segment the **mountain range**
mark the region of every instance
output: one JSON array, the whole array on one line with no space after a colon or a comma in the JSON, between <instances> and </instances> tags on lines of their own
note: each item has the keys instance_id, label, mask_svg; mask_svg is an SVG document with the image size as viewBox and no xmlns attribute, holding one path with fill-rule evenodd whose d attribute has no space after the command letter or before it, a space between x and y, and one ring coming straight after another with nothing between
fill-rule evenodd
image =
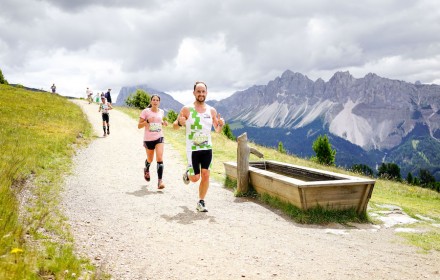
<instances>
[{"instance_id":1,"label":"mountain range","mask_svg":"<svg viewBox=\"0 0 440 280\"><path fill-rule=\"evenodd\" d=\"M383 162L396 163L401 169L401 174L404 179L409 172L416 176L420 169L426 169L440 181L440 86L387 79L371 73L362 78L356 79L348 72L336 72L327 83L321 79L314 81L302 74L288 70L265 85L255 85L245 90L236 92L227 98L219 101L209 101L226 120L236 136L246 131L250 140L261 145L277 147L280 141L287 152L303 157L310 157L315 155L312 149L312 144L319 135L327 135L332 146L336 151L336 165L348 168L355 164L365 164L374 169ZM179 103L177 111L182 107Z\"/></svg>"}]
</instances>

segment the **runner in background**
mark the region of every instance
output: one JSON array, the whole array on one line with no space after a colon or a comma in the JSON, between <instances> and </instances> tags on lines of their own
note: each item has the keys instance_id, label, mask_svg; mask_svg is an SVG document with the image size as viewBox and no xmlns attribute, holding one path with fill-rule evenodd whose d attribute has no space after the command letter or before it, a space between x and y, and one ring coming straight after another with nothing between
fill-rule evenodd
<instances>
[{"instance_id":1,"label":"runner in background","mask_svg":"<svg viewBox=\"0 0 440 280\"><path fill-rule=\"evenodd\" d=\"M87 99L90 105L93 101L92 98L93 94L92 90L87 87L86 92Z\"/></svg>"},{"instance_id":2,"label":"runner in background","mask_svg":"<svg viewBox=\"0 0 440 280\"><path fill-rule=\"evenodd\" d=\"M99 112L101 112L102 113L103 129L104 132L103 137L105 137L110 134L109 123L109 111L114 108L112 108L111 104L107 102L105 97L103 96L102 95L101 100L102 102L100 103L99 108Z\"/></svg>"}]
</instances>

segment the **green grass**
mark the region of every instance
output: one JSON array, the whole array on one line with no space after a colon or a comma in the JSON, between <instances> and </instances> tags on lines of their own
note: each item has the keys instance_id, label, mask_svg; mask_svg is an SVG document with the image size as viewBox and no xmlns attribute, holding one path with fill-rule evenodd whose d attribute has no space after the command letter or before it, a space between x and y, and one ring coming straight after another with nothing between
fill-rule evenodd
<instances>
[{"instance_id":1,"label":"green grass","mask_svg":"<svg viewBox=\"0 0 440 280\"><path fill-rule=\"evenodd\" d=\"M373 193L369 203L371 211L380 210L380 205L386 204L390 204L398 206L415 219L420 219L415 215L421 215L429 218L440 224L440 194L435 191L388 180L376 179ZM293 220L302 223L311 223L324 224L334 222L343 224L353 222L372 222L368 215L358 214L351 210L343 211L327 211L321 208L313 209L309 211L302 211L294 206L285 203L269 196L257 196L259 200L275 208L280 209ZM223 162L230 161L236 161L236 142L228 139L224 136L219 134L213 133L213 143L214 147L213 152L214 162L211 174L214 179L221 182L225 182L225 186L232 189L236 188L236 183L226 178L224 170ZM355 176L369 178L362 175L355 173L336 167L328 166L324 166L307 159L299 158L291 155L280 153L275 148L265 147L250 142L251 146L262 152L267 160L274 160L302 166L326 170ZM170 127L165 128L165 140L173 145L180 153L182 158L186 160L184 136L184 129L174 130ZM429 232L424 236L430 236L429 241L432 249L439 250L440 244L440 229L431 227ZM141 111L128 108L118 108L132 117L137 120ZM404 235L407 240L412 239L417 240L425 238L416 233L405 233ZM259 160L257 157L251 154L250 160ZM412 244L419 246L423 243L412 242Z\"/></svg>"},{"instance_id":2,"label":"green grass","mask_svg":"<svg viewBox=\"0 0 440 280\"><path fill-rule=\"evenodd\" d=\"M72 164L71 160L77 146L86 144L92 133L91 127L79 107L60 96L48 93L34 92L6 85L0 85L0 238L0 279L45 279L51 277L55 279L76 279L86 271L90 280L94 278L94 269L87 260L77 258L73 252L73 242L63 215L59 212L60 194L64 175L70 171ZM20 196L25 198L20 208ZM81 133L85 138L78 137Z\"/></svg>"},{"instance_id":3,"label":"green grass","mask_svg":"<svg viewBox=\"0 0 440 280\"><path fill-rule=\"evenodd\" d=\"M337 223L346 224L350 222L363 223L368 222L368 218L365 213L361 214L357 214L356 209L332 210L328 210L320 206L316 207L306 210L302 210L295 206L289 203L284 202L277 198L266 194L261 195L261 200L272 207L282 210L286 214L292 219L298 223L307 224L322 224Z\"/></svg>"},{"instance_id":4,"label":"green grass","mask_svg":"<svg viewBox=\"0 0 440 280\"><path fill-rule=\"evenodd\" d=\"M421 252L427 252L433 250L440 251L439 235L438 231L428 231L430 232L420 233L399 233L397 234L403 237L404 237L407 242L408 243L418 247L422 249L423 251Z\"/></svg>"}]
</instances>

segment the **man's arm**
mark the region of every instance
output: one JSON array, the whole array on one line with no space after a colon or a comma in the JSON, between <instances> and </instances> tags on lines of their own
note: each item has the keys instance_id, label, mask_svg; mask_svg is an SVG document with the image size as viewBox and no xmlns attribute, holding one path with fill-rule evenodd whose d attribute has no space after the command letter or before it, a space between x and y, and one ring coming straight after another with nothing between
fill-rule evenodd
<instances>
[{"instance_id":1,"label":"man's arm","mask_svg":"<svg viewBox=\"0 0 440 280\"><path fill-rule=\"evenodd\" d=\"M174 129L178 129L182 126L184 126L186 125L186 121L188 118L190 113L188 108L187 107L183 107L180 112L177 118L173 123L173 127Z\"/></svg>"},{"instance_id":2,"label":"man's arm","mask_svg":"<svg viewBox=\"0 0 440 280\"><path fill-rule=\"evenodd\" d=\"M222 128L224 124L224 120L219 113L218 115L217 112L215 108L211 108L211 115L212 115L214 131L218 133L222 131Z\"/></svg>"}]
</instances>

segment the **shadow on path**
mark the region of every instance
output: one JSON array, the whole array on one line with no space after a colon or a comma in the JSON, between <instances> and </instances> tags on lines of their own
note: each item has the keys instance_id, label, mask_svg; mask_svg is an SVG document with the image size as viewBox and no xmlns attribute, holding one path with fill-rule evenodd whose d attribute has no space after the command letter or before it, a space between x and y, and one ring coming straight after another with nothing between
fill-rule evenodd
<instances>
[{"instance_id":1,"label":"shadow on path","mask_svg":"<svg viewBox=\"0 0 440 280\"><path fill-rule=\"evenodd\" d=\"M163 191L156 188L154 188L151 190L148 189L147 186L143 185L142 184L141 189L131 192L126 192L126 194L131 195L138 197L141 197L151 195L163 194ZM152 188L151 186L150 188Z\"/></svg>"},{"instance_id":2,"label":"shadow on path","mask_svg":"<svg viewBox=\"0 0 440 280\"><path fill-rule=\"evenodd\" d=\"M215 218L205 213L201 213L194 210L194 211L189 210L189 208L185 206L178 206L183 209L183 212L177 214L173 216L165 215L161 215L161 217L170 222L172 221L176 221L177 223L184 224L190 224L194 222L194 221L205 220L209 220L210 223L216 223Z\"/></svg>"}]
</instances>

